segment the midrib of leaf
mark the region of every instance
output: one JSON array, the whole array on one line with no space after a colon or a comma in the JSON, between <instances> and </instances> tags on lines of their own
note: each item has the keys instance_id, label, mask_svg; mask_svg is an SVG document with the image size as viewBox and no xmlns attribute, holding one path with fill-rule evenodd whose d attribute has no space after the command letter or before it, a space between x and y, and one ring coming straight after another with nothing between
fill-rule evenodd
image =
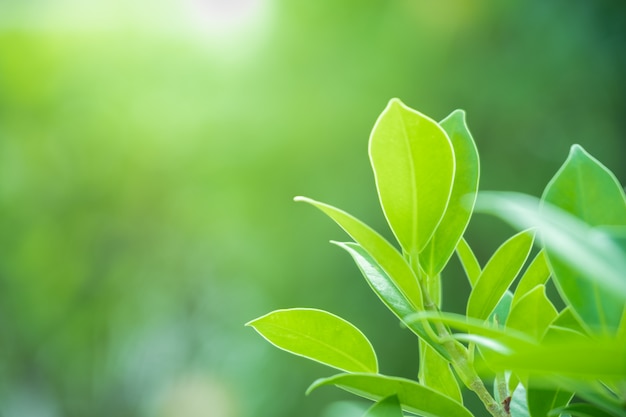
<instances>
[{"instance_id":1,"label":"midrib of leaf","mask_svg":"<svg viewBox=\"0 0 626 417\"><path fill-rule=\"evenodd\" d=\"M412 246L417 246L415 256L419 250L418 231L418 225L417 221L418 217L418 202L416 177L415 172L415 168L411 143L407 129L407 124L404 116L402 112L399 113L403 123L403 137L408 153L411 178L412 193L411 197L412 203ZM412 256L415 254L411 253L408 255Z\"/></svg>"},{"instance_id":2,"label":"midrib of leaf","mask_svg":"<svg viewBox=\"0 0 626 417\"><path fill-rule=\"evenodd\" d=\"M293 329L273 324L265 324L265 326L286 331L304 339L315 342L319 345L337 353L341 356L347 359L351 362L357 365L366 372L370 372L370 367L366 365L360 361L333 346L328 344L305 333L302 333ZM347 372L351 372L349 370L341 369ZM313 359L317 361L317 359Z\"/></svg>"}]
</instances>

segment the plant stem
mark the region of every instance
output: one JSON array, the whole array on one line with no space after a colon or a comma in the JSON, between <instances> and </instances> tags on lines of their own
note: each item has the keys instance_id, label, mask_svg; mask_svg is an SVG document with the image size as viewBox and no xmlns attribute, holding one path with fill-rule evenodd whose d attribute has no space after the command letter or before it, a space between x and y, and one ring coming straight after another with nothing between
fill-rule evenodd
<instances>
[{"instance_id":1,"label":"plant stem","mask_svg":"<svg viewBox=\"0 0 626 417\"><path fill-rule=\"evenodd\" d=\"M449 330L440 322L435 323L436 330L440 338L444 340L443 344L444 348L448 351L451 357L453 367L466 387L473 391L479 398L485 407L493 417L510 417L502 405L498 403L488 391L483 382L474 369L472 364L469 360L469 352L465 347L452 339ZM430 298L428 291L423 291L425 309L432 311L439 312L438 308Z\"/></svg>"}]
</instances>

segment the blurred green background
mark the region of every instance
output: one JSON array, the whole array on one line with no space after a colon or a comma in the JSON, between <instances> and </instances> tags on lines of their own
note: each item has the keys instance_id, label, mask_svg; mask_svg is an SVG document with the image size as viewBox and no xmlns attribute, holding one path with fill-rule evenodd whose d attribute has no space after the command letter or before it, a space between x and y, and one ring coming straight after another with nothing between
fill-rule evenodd
<instances>
[{"instance_id":1,"label":"blurred green background","mask_svg":"<svg viewBox=\"0 0 626 417\"><path fill-rule=\"evenodd\" d=\"M346 237L316 210L292 202L293 196L302 194L334 204L385 231L367 158L369 129L392 96L439 120L456 108L464 108L482 157L481 189L512 190L539 195L574 143L579 143L625 180L626 169L626 4L621 0L387 0L383 1L189 0L151 2L144 0L5 0L0 3L0 411L2 417L110 416L209 417L356 417L367 404L330 387L304 397L307 384L334 371L275 349L242 324L273 309L300 306L325 308L355 323L369 336L379 354L382 372L414 378L417 371L417 342L374 297L347 255L326 242ZM467 236L482 262L510 231L494 218L474 217ZM445 309L462 312L468 287L454 260L445 275Z\"/></svg>"}]
</instances>

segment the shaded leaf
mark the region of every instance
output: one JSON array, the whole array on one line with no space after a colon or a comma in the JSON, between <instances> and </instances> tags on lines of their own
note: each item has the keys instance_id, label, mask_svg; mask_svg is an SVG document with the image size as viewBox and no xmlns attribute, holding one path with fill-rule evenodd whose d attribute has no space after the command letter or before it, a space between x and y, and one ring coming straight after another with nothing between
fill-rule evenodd
<instances>
[{"instance_id":1,"label":"shaded leaf","mask_svg":"<svg viewBox=\"0 0 626 417\"><path fill-rule=\"evenodd\" d=\"M496 251L483 270L472 291L469 298L467 308L467 315L471 317L482 319L487 319L494 309L519 272L528 256L533 242L533 234L525 231L514 236L501 245Z\"/></svg>"},{"instance_id":2,"label":"shaded leaf","mask_svg":"<svg viewBox=\"0 0 626 417\"><path fill-rule=\"evenodd\" d=\"M511 396L510 405L510 413L511 417L530 417L530 413L529 413L526 395L526 390L524 386L520 383L516 387Z\"/></svg>"},{"instance_id":3,"label":"shaded leaf","mask_svg":"<svg viewBox=\"0 0 626 417\"><path fill-rule=\"evenodd\" d=\"M396 395L392 395L387 397L374 404L366 413L363 417L403 417L403 415L399 399Z\"/></svg>"},{"instance_id":4,"label":"shaded leaf","mask_svg":"<svg viewBox=\"0 0 626 417\"><path fill-rule=\"evenodd\" d=\"M550 389L529 388L527 391L527 395L528 407L531 417L546 417L552 410L566 406L569 402L573 395L572 393L559 389L549 390ZM532 379L531 381L531 387L532 385Z\"/></svg>"},{"instance_id":5,"label":"shaded leaf","mask_svg":"<svg viewBox=\"0 0 626 417\"><path fill-rule=\"evenodd\" d=\"M565 407L555 409L548 415L553 416L557 416L562 413L568 413L574 417L615 417L614 415L597 407L597 406L591 404L581 403L574 403L576 404L571 404Z\"/></svg>"},{"instance_id":6,"label":"shaded leaf","mask_svg":"<svg viewBox=\"0 0 626 417\"><path fill-rule=\"evenodd\" d=\"M295 200L311 204L326 214L348 233L376 262L387 274L417 310L423 309L422 293L418 280L408 264L402 256L389 242L368 226L349 214L332 206L303 197L296 197Z\"/></svg>"},{"instance_id":7,"label":"shaded leaf","mask_svg":"<svg viewBox=\"0 0 626 417\"><path fill-rule=\"evenodd\" d=\"M419 258L421 266L430 277L440 273L450 258L469 223L478 188L479 176L479 158L475 143L468 129L465 118L465 112L461 110L456 110L438 124L446 131L453 147L456 167L450 198L446 210L442 219L428 243L421 253Z\"/></svg>"},{"instance_id":8,"label":"shaded leaf","mask_svg":"<svg viewBox=\"0 0 626 417\"><path fill-rule=\"evenodd\" d=\"M423 249L441 220L449 200L455 169L454 153L451 142L444 130L433 120L406 106L399 99L392 99L378 119L371 134L369 144L369 153L382 208L393 232L404 251L417 261L419 252Z\"/></svg>"},{"instance_id":9,"label":"shaded leaf","mask_svg":"<svg viewBox=\"0 0 626 417\"><path fill-rule=\"evenodd\" d=\"M313 309L298 308L296 309L278 310L251 321L247 325L251 326L262 336L272 344L286 351L347 372L378 372L378 367L376 355L368 339L352 324L330 313L321 310Z\"/></svg>"},{"instance_id":10,"label":"shaded leaf","mask_svg":"<svg viewBox=\"0 0 626 417\"><path fill-rule=\"evenodd\" d=\"M376 401L393 395L397 396L404 410L427 417L472 417L472 413L461 404L429 388L408 379L387 376L376 374L341 374L331 377L317 380L308 389L308 393L319 387L327 385L334 385L359 396Z\"/></svg>"}]
</instances>

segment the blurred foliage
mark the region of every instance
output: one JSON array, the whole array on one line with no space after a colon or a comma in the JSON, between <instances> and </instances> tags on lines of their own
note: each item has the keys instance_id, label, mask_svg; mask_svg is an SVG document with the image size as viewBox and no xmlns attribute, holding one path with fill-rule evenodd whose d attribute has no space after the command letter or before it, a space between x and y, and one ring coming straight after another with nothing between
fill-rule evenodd
<instances>
[{"instance_id":1,"label":"blurred foliage","mask_svg":"<svg viewBox=\"0 0 626 417\"><path fill-rule=\"evenodd\" d=\"M218 416L223 417L336 415L326 404L343 396L322 390L303 400L302 393L319 368L266 347L243 323L271 309L312 304L351 319L367 312L372 320L358 322L382 356L396 359L380 365L383 373L415 375L406 365L418 349L406 331L389 338L387 329L398 324L357 281L362 279L345 254L325 243L329 235L343 236L315 213L292 204L293 195L307 194L346 208L380 230L384 222L375 205L372 176L364 146L374 121L390 97L399 97L409 105L441 119L455 108L464 108L482 158L482 189L504 189L539 194L573 143L579 143L624 179L626 147L626 5L623 1L544 0L346 1L223 0L148 1L8 0L0 3L0 410L1 416ZM483 261L502 235L478 216L470 227L470 239ZM445 289L447 309L454 310L468 292L453 269ZM347 291L355 302L342 303Z\"/></svg>"}]
</instances>

